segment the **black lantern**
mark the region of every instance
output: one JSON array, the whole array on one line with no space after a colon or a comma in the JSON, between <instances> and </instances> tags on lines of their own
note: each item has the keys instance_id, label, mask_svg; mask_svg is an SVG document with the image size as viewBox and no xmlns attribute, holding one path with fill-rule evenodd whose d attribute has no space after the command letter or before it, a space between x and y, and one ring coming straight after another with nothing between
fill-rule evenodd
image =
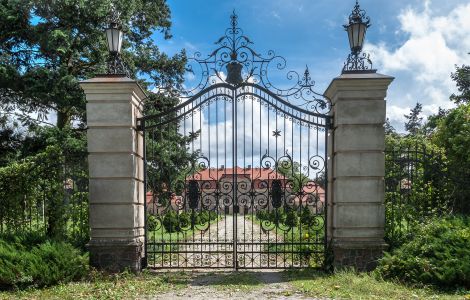
<instances>
[{"instance_id":1,"label":"black lantern","mask_svg":"<svg viewBox=\"0 0 470 300\"><path fill-rule=\"evenodd\" d=\"M357 53L361 52L364 42L367 29L370 25L370 18L365 15L365 11L360 9L358 1L356 0L356 4L349 18L349 25L343 25L348 34L351 51L353 53Z\"/></svg>"},{"instance_id":2,"label":"black lantern","mask_svg":"<svg viewBox=\"0 0 470 300\"><path fill-rule=\"evenodd\" d=\"M121 30L119 24L115 21L117 20L113 20L106 29L106 35L108 47L109 52L114 55L119 54L120 54L122 45L123 32Z\"/></svg>"},{"instance_id":3,"label":"black lantern","mask_svg":"<svg viewBox=\"0 0 470 300\"><path fill-rule=\"evenodd\" d=\"M105 30L107 42L108 49L110 54L108 62L108 75L129 76L128 72L121 59L121 51L123 39L123 33L119 20L119 16L114 7L112 7L109 25Z\"/></svg>"},{"instance_id":4,"label":"black lantern","mask_svg":"<svg viewBox=\"0 0 470 300\"><path fill-rule=\"evenodd\" d=\"M369 57L369 55L364 53L360 55L362 51L367 30L371 26L370 22L370 18L366 16L366 12L360 8L358 0L356 0L356 3L352 12L349 17L349 23L343 26L348 35L351 52L343 68L343 73L352 72L375 72L372 69L372 63Z\"/></svg>"}]
</instances>

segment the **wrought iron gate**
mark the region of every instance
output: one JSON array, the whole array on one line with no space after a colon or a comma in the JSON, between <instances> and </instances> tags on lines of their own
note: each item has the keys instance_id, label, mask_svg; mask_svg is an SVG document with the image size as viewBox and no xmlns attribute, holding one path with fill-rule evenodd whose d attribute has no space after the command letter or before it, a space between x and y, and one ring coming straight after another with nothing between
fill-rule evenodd
<instances>
[{"instance_id":1,"label":"wrought iron gate","mask_svg":"<svg viewBox=\"0 0 470 300\"><path fill-rule=\"evenodd\" d=\"M263 268L318 267L323 264L326 244L327 185L326 150L330 102L312 89L314 85L307 68L302 75L290 70L286 79L293 85L287 89L277 88L267 73L271 67L282 70L286 67L286 60L270 50L265 58L250 48L252 43L237 26L237 17L234 13L231 17L231 26L217 43L219 47L205 59L198 52L188 63L189 83L195 82L195 89L189 89L178 95L180 104L156 114L150 114L138 120L145 138L146 256L148 266L158 268Z\"/></svg>"}]
</instances>

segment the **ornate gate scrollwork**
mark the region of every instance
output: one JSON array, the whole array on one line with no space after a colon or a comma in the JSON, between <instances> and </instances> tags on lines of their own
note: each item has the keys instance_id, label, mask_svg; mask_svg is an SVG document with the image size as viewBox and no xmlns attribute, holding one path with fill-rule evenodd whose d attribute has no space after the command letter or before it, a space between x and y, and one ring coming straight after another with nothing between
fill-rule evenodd
<instances>
[{"instance_id":1,"label":"ornate gate scrollwork","mask_svg":"<svg viewBox=\"0 0 470 300\"><path fill-rule=\"evenodd\" d=\"M304 72L288 71L282 84L283 88L278 88L270 76L270 69L281 71L286 68L286 60L272 51L263 56L251 48L253 43L238 26L238 17L232 13L229 27L217 42L217 47L207 58L198 53L188 59L186 87L178 96L181 100L178 105L162 113L151 114L154 103L147 103L148 113L138 120L145 138L146 254L148 266L156 268L268 268L319 267L323 265L326 243L327 171L325 166L327 130L330 123L330 101L314 90L315 84L307 67ZM167 136L179 137L172 140L163 138Z\"/></svg>"}]
</instances>

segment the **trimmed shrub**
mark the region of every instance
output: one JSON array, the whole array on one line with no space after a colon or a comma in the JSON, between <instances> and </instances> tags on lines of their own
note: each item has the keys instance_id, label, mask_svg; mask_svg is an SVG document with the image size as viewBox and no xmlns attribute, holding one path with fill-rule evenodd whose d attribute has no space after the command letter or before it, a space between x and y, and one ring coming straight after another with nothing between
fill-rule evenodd
<instances>
[{"instance_id":1,"label":"trimmed shrub","mask_svg":"<svg viewBox=\"0 0 470 300\"><path fill-rule=\"evenodd\" d=\"M157 224L157 219L154 215L150 215L147 219L147 227L148 231L152 231L156 230Z\"/></svg>"},{"instance_id":2,"label":"trimmed shrub","mask_svg":"<svg viewBox=\"0 0 470 300\"><path fill-rule=\"evenodd\" d=\"M431 284L446 288L455 287L461 287L470 288L470 217L451 217L453 218L435 219L417 229L415 237L398 248L391 253L386 253L384 257L380 260L377 271L382 277L394 279L402 281L406 283L421 284Z\"/></svg>"},{"instance_id":3,"label":"trimmed shrub","mask_svg":"<svg viewBox=\"0 0 470 300\"><path fill-rule=\"evenodd\" d=\"M179 216L179 229L186 230L190 228L191 228L191 216L190 214L186 212L182 212Z\"/></svg>"},{"instance_id":4,"label":"trimmed shrub","mask_svg":"<svg viewBox=\"0 0 470 300\"><path fill-rule=\"evenodd\" d=\"M177 213L171 210L170 211L166 213L163 219L163 225L166 231L170 233L178 231L179 227L179 224L178 217Z\"/></svg>"},{"instance_id":5,"label":"trimmed shrub","mask_svg":"<svg viewBox=\"0 0 470 300\"><path fill-rule=\"evenodd\" d=\"M68 282L80 279L86 275L88 270L88 256L81 254L79 250L67 243L46 241L36 246L29 247L15 242L9 242L5 240L0 240L0 289L23 288L32 286L37 287L49 286L55 284Z\"/></svg>"},{"instance_id":6,"label":"trimmed shrub","mask_svg":"<svg viewBox=\"0 0 470 300\"><path fill-rule=\"evenodd\" d=\"M288 209L285 214L285 219L283 222L285 225L291 228L297 227L299 224L299 219L298 215L296 211L291 209Z\"/></svg>"}]
</instances>

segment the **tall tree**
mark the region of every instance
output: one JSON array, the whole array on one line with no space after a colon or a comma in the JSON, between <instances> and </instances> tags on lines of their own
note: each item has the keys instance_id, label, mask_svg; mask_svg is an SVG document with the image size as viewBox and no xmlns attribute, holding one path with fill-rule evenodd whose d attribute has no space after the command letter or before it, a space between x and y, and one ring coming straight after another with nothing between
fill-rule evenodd
<instances>
[{"instance_id":1,"label":"tall tree","mask_svg":"<svg viewBox=\"0 0 470 300\"><path fill-rule=\"evenodd\" d=\"M443 118L439 120L437 129L433 139L435 143L445 149L447 159L449 163L448 172L445 176L449 178L454 187L452 198L454 202L454 210L461 213L469 214L470 212L470 147L470 103L459 105L457 108L453 109Z\"/></svg>"},{"instance_id":2,"label":"tall tree","mask_svg":"<svg viewBox=\"0 0 470 300\"><path fill-rule=\"evenodd\" d=\"M388 135L395 135L397 134L396 130L391 123L389 119L390 118L387 118L385 124L384 123L385 134Z\"/></svg>"},{"instance_id":3,"label":"tall tree","mask_svg":"<svg viewBox=\"0 0 470 300\"><path fill-rule=\"evenodd\" d=\"M452 73L451 77L456 83L458 90L460 93L459 95L453 94L450 96L450 100L457 104L470 103L470 66L464 65L460 67L456 67L456 72Z\"/></svg>"},{"instance_id":4,"label":"tall tree","mask_svg":"<svg viewBox=\"0 0 470 300\"><path fill-rule=\"evenodd\" d=\"M410 135L415 135L419 133L422 127L423 117L420 116L422 112L422 104L418 102L413 109L412 108L409 115L404 115L407 120L406 124L405 122L405 126L406 132L407 130Z\"/></svg>"},{"instance_id":5,"label":"tall tree","mask_svg":"<svg viewBox=\"0 0 470 300\"><path fill-rule=\"evenodd\" d=\"M2 115L4 116L0 116L0 168L16 157L16 154L21 145L23 141L23 137L20 132L18 128L18 124L12 121L7 115Z\"/></svg>"},{"instance_id":6,"label":"tall tree","mask_svg":"<svg viewBox=\"0 0 470 300\"><path fill-rule=\"evenodd\" d=\"M155 42L154 36L159 33L166 39L171 38L170 29L170 9L165 0L0 0L0 111L13 115L24 124L35 128L33 136L24 141L22 148L30 154L41 151L49 144L58 144L74 150L78 147L84 148L85 97L78 84L80 80L91 78L106 72L106 62L109 57L104 29L108 26L112 6L119 16L124 33L122 57L131 77L136 79L141 85L149 91L156 87L161 88L167 92L156 95L150 93L145 105L145 114L152 114L167 110L179 102L178 92L181 87L185 70L186 56L184 50L171 57L161 52ZM162 166L154 177L156 187L169 186L164 180L170 181L192 162L194 156L188 153L187 146L195 137L189 138L180 136L177 123L169 130L156 130L154 137L149 137L148 150L155 154L156 161L150 162L150 166ZM54 123L47 119L51 114L58 116ZM38 124L50 126L41 128Z\"/></svg>"},{"instance_id":7,"label":"tall tree","mask_svg":"<svg viewBox=\"0 0 470 300\"><path fill-rule=\"evenodd\" d=\"M138 79L145 87L154 84L174 87L181 83L184 70L185 55L183 51L173 57L169 57L159 51L151 36L156 32L161 32L165 38L170 38L170 10L165 0L13 0L0 0L0 109L13 114L22 114L24 122L33 121L27 116L34 115L41 121L45 121L50 113L56 114L57 118L55 124L60 130L74 122L84 122L85 98L78 84L79 80L86 79L105 72L105 65L108 55L104 33L112 3L120 16L125 34L123 45L123 58L130 71L132 77Z\"/></svg>"}]
</instances>

